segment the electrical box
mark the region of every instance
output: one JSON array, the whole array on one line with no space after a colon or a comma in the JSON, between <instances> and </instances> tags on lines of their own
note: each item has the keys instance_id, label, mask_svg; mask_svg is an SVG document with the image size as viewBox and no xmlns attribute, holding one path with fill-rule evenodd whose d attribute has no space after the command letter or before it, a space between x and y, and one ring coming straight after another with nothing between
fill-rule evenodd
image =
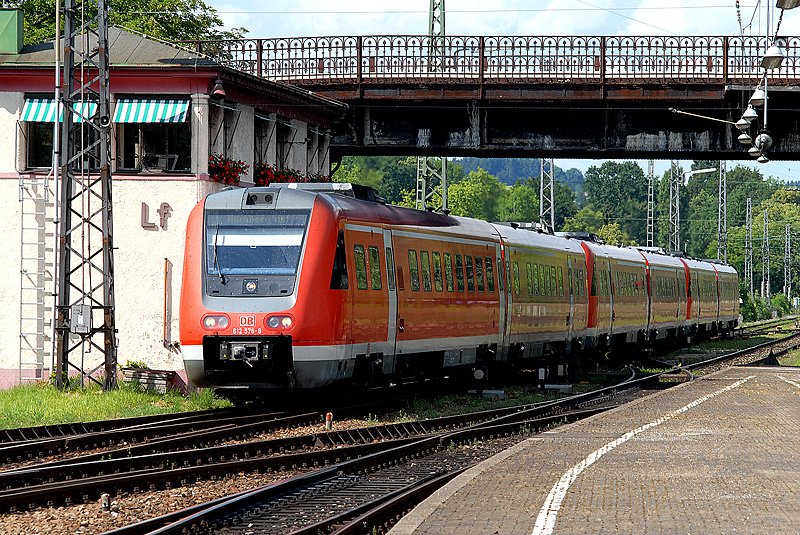
<instances>
[{"instance_id":1,"label":"electrical box","mask_svg":"<svg viewBox=\"0 0 800 535\"><path fill-rule=\"evenodd\" d=\"M87 334L91 332L91 305L73 305L71 308L70 327L70 332L78 334Z\"/></svg>"}]
</instances>

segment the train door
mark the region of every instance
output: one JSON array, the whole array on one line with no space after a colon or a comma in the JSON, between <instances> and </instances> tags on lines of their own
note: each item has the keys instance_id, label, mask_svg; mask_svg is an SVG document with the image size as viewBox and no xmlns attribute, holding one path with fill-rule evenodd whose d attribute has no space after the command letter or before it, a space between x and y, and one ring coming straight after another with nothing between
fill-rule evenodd
<instances>
[{"instance_id":1,"label":"train door","mask_svg":"<svg viewBox=\"0 0 800 535\"><path fill-rule=\"evenodd\" d=\"M383 361L383 375L393 374L395 370L396 337L397 331L397 312L398 308L394 258L394 253L391 230L385 228L383 232L384 240L384 249L386 262L387 289L388 295L388 317L387 340Z\"/></svg>"},{"instance_id":2,"label":"train door","mask_svg":"<svg viewBox=\"0 0 800 535\"><path fill-rule=\"evenodd\" d=\"M505 285L503 269L503 264L504 250L502 244L497 244L495 252L497 260L496 270L497 272L497 287L499 298L498 333L498 344L499 360L507 360L506 342L507 336L507 295L505 291Z\"/></svg>"},{"instance_id":3,"label":"train door","mask_svg":"<svg viewBox=\"0 0 800 535\"><path fill-rule=\"evenodd\" d=\"M567 344L569 349L569 343L573 337L575 306L574 292L573 269L573 258L569 256L567 258L567 273L568 283L569 305L569 310L567 320Z\"/></svg>"}]
</instances>

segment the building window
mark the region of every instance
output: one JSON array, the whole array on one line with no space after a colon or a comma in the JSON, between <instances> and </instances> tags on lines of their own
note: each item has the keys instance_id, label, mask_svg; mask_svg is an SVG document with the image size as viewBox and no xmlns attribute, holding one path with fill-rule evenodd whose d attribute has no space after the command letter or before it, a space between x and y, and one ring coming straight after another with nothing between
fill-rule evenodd
<instances>
[{"instance_id":1,"label":"building window","mask_svg":"<svg viewBox=\"0 0 800 535\"><path fill-rule=\"evenodd\" d=\"M63 118L63 113L57 112L58 107L54 99L48 98L27 97L24 103L20 118L20 122L27 126L22 129L26 134L26 147L27 159L25 163L26 168L48 168L52 166L54 130L54 123L58 114L59 126ZM84 118L91 118L97 111L97 102L75 102L72 106L74 112L72 118L74 127L82 132L82 147L90 147L96 143L98 138L95 128L87 124L81 124ZM84 162L84 168L94 170L99 169L99 146L94 146Z\"/></svg>"},{"instance_id":2,"label":"building window","mask_svg":"<svg viewBox=\"0 0 800 535\"><path fill-rule=\"evenodd\" d=\"M279 119L276 123L277 160L277 166L278 170L286 170L290 168L292 146L295 141L296 129L289 121Z\"/></svg>"},{"instance_id":3,"label":"building window","mask_svg":"<svg viewBox=\"0 0 800 535\"><path fill-rule=\"evenodd\" d=\"M273 122L263 116L256 114L254 121L254 165L264 165L269 163L269 148L272 136L274 136Z\"/></svg>"},{"instance_id":4,"label":"building window","mask_svg":"<svg viewBox=\"0 0 800 535\"><path fill-rule=\"evenodd\" d=\"M188 172L191 168L191 129L188 112L189 106L188 100L178 99L150 99L122 98L117 101L114 116L114 122L117 126L117 168L124 170L151 170Z\"/></svg>"}]
</instances>

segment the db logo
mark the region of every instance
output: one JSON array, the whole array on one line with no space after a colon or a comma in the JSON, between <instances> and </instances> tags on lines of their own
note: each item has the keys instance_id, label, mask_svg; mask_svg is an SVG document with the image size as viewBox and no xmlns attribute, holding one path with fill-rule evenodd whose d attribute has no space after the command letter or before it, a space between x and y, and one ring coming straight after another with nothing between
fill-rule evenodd
<instances>
[{"instance_id":1,"label":"db logo","mask_svg":"<svg viewBox=\"0 0 800 535\"><path fill-rule=\"evenodd\" d=\"M255 327L255 316L253 315L241 315L239 316L240 326L243 327Z\"/></svg>"}]
</instances>

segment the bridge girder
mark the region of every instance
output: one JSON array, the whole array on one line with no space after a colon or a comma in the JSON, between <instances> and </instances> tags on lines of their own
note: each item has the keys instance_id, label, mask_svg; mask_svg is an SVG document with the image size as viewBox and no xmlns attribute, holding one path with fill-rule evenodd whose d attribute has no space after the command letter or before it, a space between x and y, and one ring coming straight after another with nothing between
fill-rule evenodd
<instances>
[{"instance_id":1,"label":"bridge girder","mask_svg":"<svg viewBox=\"0 0 800 535\"><path fill-rule=\"evenodd\" d=\"M671 113L670 107L734 122L740 117L750 93L748 88L732 89L722 84L688 85L684 82L676 85L619 85L559 87L555 84L510 84L488 87L448 84L415 86L412 90L409 84L360 87L322 85L308 88L350 104L351 114L335 128L331 150L333 159L346 155L402 155L544 157L570 158L707 159L750 160L745 148L737 141L738 131L732 125ZM770 91L769 128L775 143L768 155L772 159L792 160L800 150L800 111L792 101L796 88L784 87ZM754 121L751 132L757 132L759 125Z\"/></svg>"}]
</instances>

